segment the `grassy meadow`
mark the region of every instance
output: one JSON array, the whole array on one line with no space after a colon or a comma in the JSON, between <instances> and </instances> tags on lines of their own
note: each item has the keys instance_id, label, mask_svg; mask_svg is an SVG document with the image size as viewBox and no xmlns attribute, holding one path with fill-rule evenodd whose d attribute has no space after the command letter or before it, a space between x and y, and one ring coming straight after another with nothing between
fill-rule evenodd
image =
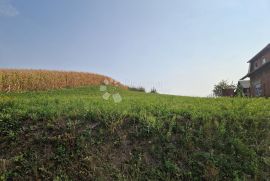
<instances>
[{"instance_id":1,"label":"grassy meadow","mask_svg":"<svg viewBox=\"0 0 270 181\"><path fill-rule=\"evenodd\" d=\"M11 179L18 180L145 180L266 180L270 178L270 101L266 99L226 98L203 98L181 97L146 93L131 91L109 87L109 93L119 93L122 97L122 102L116 104L113 99L103 100L99 85L80 88L20 93L0 93L0 170L1 180Z\"/></svg>"}]
</instances>

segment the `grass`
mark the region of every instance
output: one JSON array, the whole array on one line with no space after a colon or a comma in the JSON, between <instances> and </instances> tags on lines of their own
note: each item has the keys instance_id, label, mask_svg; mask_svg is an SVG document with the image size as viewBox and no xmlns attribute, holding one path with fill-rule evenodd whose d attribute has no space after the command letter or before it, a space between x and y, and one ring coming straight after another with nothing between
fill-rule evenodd
<instances>
[{"instance_id":1,"label":"grass","mask_svg":"<svg viewBox=\"0 0 270 181\"><path fill-rule=\"evenodd\" d=\"M270 101L266 99L224 98L195 98L143 93L125 90L118 90L123 99L120 103L116 104L112 99L106 100L102 99L102 93L97 86L81 88L57 90L38 92L0 94L0 171L1 179L30 180L46 179L53 180L266 180L270 178Z\"/></svg>"}]
</instances>

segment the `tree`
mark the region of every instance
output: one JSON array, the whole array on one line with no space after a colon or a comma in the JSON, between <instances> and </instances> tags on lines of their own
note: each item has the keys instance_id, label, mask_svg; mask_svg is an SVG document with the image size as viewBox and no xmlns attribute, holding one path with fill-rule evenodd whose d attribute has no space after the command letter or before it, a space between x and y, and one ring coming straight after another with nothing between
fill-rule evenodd
<instances>
[{"instance_id":1,"label":"tree","mask_svg":"<svg viewBox=\"0 0 270 181\"><path fill-rule=\"evenodd\" d=\"M242 87L238 85L236 89L235 93L237 97L245 97L245 95L242 88L240 88Z\"/></svg>"},{"instance_id":2,"label":"tree","mask_svg":"<svg viewBox=\"0 0 270 181\"><path fill-rule=\"evenodd\" d=\"M233 83L229 84L228 81L224 80L223 80L218 83L219 84L214 85L213 94L218 97L221 96L222 96L222 91L223 89L234 88L236 87Z\"/></svg>"}]
</instances>

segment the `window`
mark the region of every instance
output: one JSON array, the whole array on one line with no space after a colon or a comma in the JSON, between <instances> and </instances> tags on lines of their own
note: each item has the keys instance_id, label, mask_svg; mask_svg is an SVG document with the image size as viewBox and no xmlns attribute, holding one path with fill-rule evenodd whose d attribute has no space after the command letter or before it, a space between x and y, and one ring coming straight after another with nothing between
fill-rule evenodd
<instances>
[{"instance_id":1,"label":"window","mask_svg":"<svg viewBox=\"0 0 270 181\"><path fill-rule=\"evenodd\" d=\"M262 86L259 82L259 84L256 84L255 87L255 95L257 96L261 96L262 94Z\"/></svg>"},{"instance_id":2,"label":"window","mask_svg":"<svg viewBox=\"0 0 270 181\"><path fill-rule=\"evenodd\" d=\"M255 63L255 69L259 68L258 67L258 63L256 61Z\"/></svg>"},{"instance_id":3,"label":"window","mask_svg":"<svg viewBox=\"0 0 270 181\"><path fill-rule=\"evenodd\" d=\"M265 64L267 60L265 59L267 58L263 58L262 60L262 64Z\"/></svg>"}]
</instances>

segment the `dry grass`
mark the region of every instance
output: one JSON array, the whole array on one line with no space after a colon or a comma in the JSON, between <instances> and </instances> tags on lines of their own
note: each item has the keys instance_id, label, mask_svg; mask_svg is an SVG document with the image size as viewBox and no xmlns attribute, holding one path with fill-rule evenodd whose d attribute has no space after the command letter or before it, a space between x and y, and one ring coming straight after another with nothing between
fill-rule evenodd
<instances>
[{"instance_id":1,"label":"dry grass","mask_svg":"<svg viewBox=\"0 0 270 181\"><path fill-rule=\"evenodd\" d=\"M56 71L38 70L33 70L11 69L0 69L0 92L16 92L29 91L48 90L52 89L71 88L85 86L94 85L98 85L103 84L104 80L108 80L111 84L109 85L125 87L123 85L109 77L91 73L75 72Z\"/></svg>"}]
</instances>

